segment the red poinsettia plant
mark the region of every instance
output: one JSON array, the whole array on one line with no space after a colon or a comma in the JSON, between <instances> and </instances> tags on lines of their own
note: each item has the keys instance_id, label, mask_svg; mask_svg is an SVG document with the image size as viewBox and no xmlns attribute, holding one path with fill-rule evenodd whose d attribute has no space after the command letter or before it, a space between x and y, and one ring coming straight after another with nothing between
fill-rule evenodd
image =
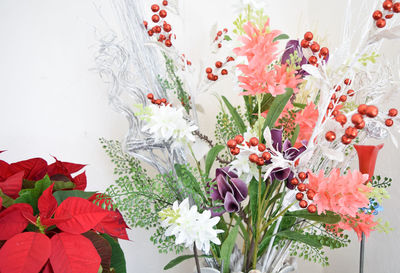
<instances>
[{"instance_id":1,"label":"red poinsettia plant","mask_svg":"<svg viewBox=\"0 0 400 273\"><path fill-rule=\"evenodd\" d=\"M125 273L126 269L124 255L118 243L118 238L128 240L126 229L128 228L119 211L113 209L111 200L102 194L91 192L84 192L87 181L85 171L73 177L74 174L82 170L86 165L63 162L56 159L50 166L44 159L38 158L31 159L10 164L0 159L0 273L79 273L93 273L104 272Z\"/></svg>"}]
</instances>

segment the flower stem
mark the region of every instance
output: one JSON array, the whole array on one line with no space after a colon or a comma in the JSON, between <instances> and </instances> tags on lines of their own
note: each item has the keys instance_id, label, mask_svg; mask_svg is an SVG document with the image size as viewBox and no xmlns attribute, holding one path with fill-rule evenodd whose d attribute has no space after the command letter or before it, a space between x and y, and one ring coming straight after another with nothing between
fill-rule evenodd
<instances>
[{"instance_id":1,"label":"flower stem","mask_svg":"<svg viewBox=\"0 0 400 273\"><path fill-rule=\"evenodd\" d=\"M200 268L199 258L198 256L196 244L194 241L193 249L194 255L196 266L197 273L201 273Z\"/></svg>"}]
</instances>

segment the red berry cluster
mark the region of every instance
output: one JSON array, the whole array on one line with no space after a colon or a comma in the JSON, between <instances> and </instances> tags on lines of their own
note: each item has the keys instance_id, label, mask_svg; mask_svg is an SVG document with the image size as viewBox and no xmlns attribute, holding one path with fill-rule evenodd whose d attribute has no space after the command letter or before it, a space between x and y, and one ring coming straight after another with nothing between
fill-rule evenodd
<instances>
[{"instance_id":1,"label":"red berry cluster","mask_svg":"<svg viewBox=\"0 0 400 273\"><path fill-rule=\"evenodd\" d=\"M157 40L162 43L164 43L166 47L171 47L172 45L171 38L172 40L172 34L170 33L172 29L171 25L166 22L165 19L167 16L167 11L163 9L161 9L159 5L155 4L154 3L151 7L152 12L154 13L151 18L152 22L156 24L150 29L148 29L148 21L144 21L143 23L145 27L148 31L148 34L151 38L151 36L156 35ZM167 6L169 2L165 0L161 2L163 6Z\"/></svg>"},{"instance_id":2,"label":"red berry cluster","mask_svg":"<svg viewBox=\"0 0 400 273\"><path fill-rule=\"evenodd\" d=\"M382 8L383 6L383 11L377 10L373 12L372 16L375 21L376 26L379 28L384 28L386 25L386 21L387 19L391 19L393 17L394 13L400 13L400 2L395 2L394 4L392 0L385 0L383 3Z\"/></svg>"},{"instance_id":3,"label":"red berry cluster","mask_svg":"<svg viewBox=\"0 0 400 273\"><path fill-rule=\"evenodd\" d=\"M223 67L228 63L235 60L234 59L234 58L230 56L228 56L225 62L217 61L215 64L215 70L213 74L213 70L211 67L207 67L205 71L207 75L207 79L211 81L217 81L218 79L218 75L215 74L219 72L219 69L221 74L221 75L225 76L228 75L228 70Z\"/></svg>"},{"instance_id":4,"label":"red berry cluster","mask_svg":"<svg viewBox=\"0 0 400 273\"><path fill-rule=\"evenodd\" d=\"M182 53L181 60L184 64L185 63L185 61L187 66L191 66L192 64L192 62L187 59L184 53L183 55Z\"/></svg>"},{"instance_id":5,"label":"red berry cluster","mask_svg":"<svg viewBox=\"0 0 400 273\"><path fill-rule=\"evenodd\" d=\"M258 166L262 166L268 161L271 159L271 155L267 150L265 145L259 142L258 138L254 137L253 137L245 144L249 147L257 147L259 152L263 155L259 156L255 153L251 154L249 157L249 161L258 165ZM234 139L228 140L227 145L230 149L232 155L238 155L240 152L240 148L236 146L244 142L244 137L240 135L236 135Z\"/></svg>"},{"instance_id":6,"label":"red berry cluster","mask_svg":"<svg viewBox=\"0 0 400 273\"><path fill-rule=\"evenodd\" d=\"M351 79L345 78L344 83L343 91L347 91L347 95L343 94L345 92L341 92L342 94L340 96L335 93L332 95L330 104L328 105L327 112L328 114L331 110L332 111L331 116L336 118L339 114L340 116L340 111L338 110L334 110L335 103L336 104L340 103L344 103L347 101L348 97L353 97L355 93L355 91L350 87L351 83ZM332 87L334 88L335 92L339 92L342 91L342 85Z\"/></svg>"},{"instance_id":7,"label":"red berry cluster","mask_svg":"<svg viewBox=\"0 0 400 273\"><path fill-rule=\"evenodd\" d=\"M221 30L217 32L214 42L217 43L218 48L221 48L222 47L222 43L225 39L226 40L224 36L223 38L223 33L227 33L228 31L227 27L226 29L225 27L222 32Z\"/></svg>"},{"instance_id":8,"label":"red berry cluster","mask_svg":"<svg viewBox=\"0 0 400 273\"><path fill-rule=\"evenodd\" d=\"M394 122L392 118L396 117L398 114L398 110L394 108L391 108L388 112L388 116L390 117L385 120L385 124L388 128L389 127L393 126Z\"/></svg>"},{"instance_id":9,"label":"red berry cluster","mask_svg":"<svg viewBox=\"0 0 400 273\"><path fill-rule=\"evenodd\" d=\"M171 106L173 105L169 103L166 99L167 98L155 99L153 94L151 93L150 92L147 96L147 97L151 102L153 104L160 105L164 104L165 106L169 105Z\"/></svg>"},{"instance_id":10,"label":"red berry cluster","mask_svg":"<svg viewBox=\"0 0 400 273\"><path fill-rule=\"evenodd\" d=\"M328 55L329 55L329 50L326 46L321 48L319 44L317 42L313 41L314 36L312 32L306 32L304 36L304 38L301 42L302 49L303 48L308 48L312 51L313 55L309 57L308 62L312 65L318 66L318 62L322 60L326 60Z\"/></svg>"},{"instance_id":11,"label":"red berry cluster","mask_svg":"<svg viewBox=\"0 0 400 273\"><path fill-rule=\"evenodd\" d=\"M308 189L307 191L307 185L303 182L307 179L307 175L305 172L301 172L298 174L298 178L295 177L290 180L290 182L293 186L297 187L298 193L296 194L296 198L299 202L299 206L302 208L307 208L307 210L311 213L315 213L317 209L315 205L313 204L309 204L314 198L315 194L316 194L314 190ZM307 202L305 199L306 196L309 201Z\"/></svg>"}]
</instances>

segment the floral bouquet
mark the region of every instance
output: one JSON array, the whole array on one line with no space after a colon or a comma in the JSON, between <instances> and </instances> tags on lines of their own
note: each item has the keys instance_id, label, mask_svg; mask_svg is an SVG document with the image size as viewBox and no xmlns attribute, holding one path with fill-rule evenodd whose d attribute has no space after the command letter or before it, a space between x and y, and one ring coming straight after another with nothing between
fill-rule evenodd
<instances>
[{"instance_id":1,"label":"floral bouquet","mask_svg":"<svg viewBox=\"0 0 400 273\"><path fill-rule=\"evenodd\" d=\"M4 161L0 161L0 272L15 273L56 273L60 272L79 273L83 272L92 273L126 273L125 257L118 243L118 238L128 240L126 230L127 226L119 212L113 209L113 204L105 195L93 192L85 192L86 184L86 176L84 171L73 177L73 174L79 172L85 165L64 162L57 160L49 165L42 158L34 158L10 164Z\"/></svg>"},{"instance_id":2,"label":"floral bouquet","mask_svg":"<svg viewBox=\"0 0 400 273\"><path fill-rule=\"evenodd\" d=\"M107 191L133 227L154 228L155 232L151 239L161 252L174 251L178 254L186 248L193 249L193 255L179 256L163 268L168 269L189 258L195 258L197 272L201 272L200 257L208 267L223 273L256 270L263 272L290 272L296 270L291 256L298 256L325 266L329 264L323 248L344 248L350 242L344 230L354 230L360 238L374 230L389 230L388 224L376 219L391 179L373 175L375 163L380 146L362 146L370 139L381 139L390 136L396 145L393 129L399 127L398 111L394 108L386 109L384 103L399 86L398 63L387 61L376 54L384 39L400 39L399 13L400 3L391 1L365 1L359 27L352 28L351 15L346 20L345 42L333 50L321 44L317 35L309 31L302 37L284 42L290 37L280 31L272 29L267 16L250 6L234 21L234 31L213 29L211 46L217 60L212 66L195 65L175 46L176 34L169 20L170 15L179 16L180 8L178 1L164 1L148 6L136 1L121 1L116 7L124 27L128 47L118 44L116 39L104 41L98 59L101 73L111 78L110 98L113 106L129 119L130 131L123 145L115 141L102 140L104 147L116 165L115 172L120 178ZM214 138L209 137L199 128L198 113L202 107L196 103L197 96L207 91L216 82L226 78L235 82L243 102L237 106L224 96L217 96L222 108L216 117ZM356 30L360 36L358 45L353 51L349 43ZM221 48L234 48L227 56L220 57ZM359 152L360 170L351 168ZM135 99L135 103L129 104L123 93ZM142 21L144 10L152 13ZM146 173L152 166L158 173ZM166 62L163 66L160 51Z\"/></svg>"}]
</instances>

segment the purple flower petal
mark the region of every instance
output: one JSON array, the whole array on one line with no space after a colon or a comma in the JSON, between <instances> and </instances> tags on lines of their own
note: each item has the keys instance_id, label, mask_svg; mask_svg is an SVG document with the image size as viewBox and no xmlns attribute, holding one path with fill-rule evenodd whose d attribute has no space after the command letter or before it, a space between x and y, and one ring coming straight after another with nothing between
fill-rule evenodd
<instances>
[{"instance_id":1,"label":"purple flower petal","mask_svg":"<svg viewBox=\"0 0 400 273\"><path fill-rule=\"evenodd\" d=\"M229 184L225 177L223 175L219 175L216 179L217 183L217 185L219 193L222 198L226 198L225 197L228 191L229 192L233 193L233 189L232 188Z\"/></svg>"},{"instance_id":2,"label":"purple flower petal","mask_svg":"<svg viewBox=\"0 0 400 273\"><path fill-rule=\"evenodd\" d=\"M289 139L286 139L283 144L283 151L285 151L292 147L292 145Z\"/></svg>"},{"instance_id":3,"label":"purple flower petal","mask_svg":"<svg viewBox=\"0 0 400 273\"><path fill-rule=\"evenodd\" d=\"M246 184L240 179L236 178L232 178L231 181L233 185L234 195L235 199L239 202L243 201L247 196L248 194L248 189Z\"/></svg>"},{"instance_id":4,"label":"purple flower petal","mask_svg":"<svg viewBox=\"0 0 400 273\"><path fill-rule=\"evenodd\" d=\"M285 169L280 168L276 168L270 173L273 174L273 178L275 178L277 180L283 181L287 179L289 176L291 172L291 169L289 168L283 168Z\"/></svg>"},{"instance_id":5,"label":"purple flower petal","mask_svg":"<svg viewBox=\"0 0 400 273\"><path fill-rule=\"evenodd\" d=\"M226 196L225 194L224 207L226 211L231 213L232 212L238 212L239 210L239 204L232 194L229 192L227 192Z\"/></svg>"},{"instance_id":6,"label":"purple flower petal","mask_svg":"<svg viewBox=\"0 0 400 273\"><path fill-rule=\"evenodd\" d=\"M271 137L273 142L273 146L277 151L282 152L282 136L283 130L281 129L271 129Z\"/></svg>"},{"instance_id":7,"label":"purple flower petal","mask_svg":"<svg viewBox=\"0 0 400 273\"><path fill-rule=\"evenodd\" d=\"M218 217L222 215L224 215L222 214L226 211L225 210L223 206L218 206L216 207L210 208L211 213L211 217Z\"/></svg>"},{"instance_id":8,"label":"purple flower petal","mask_svg":"<svg viewBox=\"0 0 400 273\"><path fill-rule=\"evenodd\" d=\"M212 185L214 186L209 186L210 190L210 192L212 200L223 200L222 196L219 193L218 188L216 184ZM212 181L215 182L215 179Z\"/></svg>"}]
</instances>

